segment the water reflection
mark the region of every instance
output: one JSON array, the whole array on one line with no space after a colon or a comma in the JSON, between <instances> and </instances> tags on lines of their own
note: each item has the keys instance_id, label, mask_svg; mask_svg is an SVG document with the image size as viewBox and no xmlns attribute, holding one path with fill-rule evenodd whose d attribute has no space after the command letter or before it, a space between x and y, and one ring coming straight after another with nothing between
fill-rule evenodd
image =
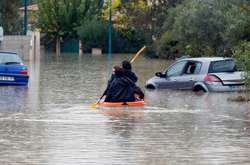
<instances>
[{"instance_id":1,"label":"water reflection","mask_svg":"<svg viewBox=\"0 0 250 165\"><path fill-rule=\"evenodd\" d=\"M98 99L106 87L106 83L109 77L108 62L106 56L94 57L89 55L79 56L66 54L59 57L55 57L48 54L43 54L41 60L29 63L30 79L28 87L12 86L0 86L0 164L46 164L51 165L60 164L108 164L141 164L145 165L154 164L198 164L249 164L250 143L250 105L246 103L229 102L227 98L237 95L237 93L209 93L202 95L198 95L192 92L186 91L158 90L147 90L143 88L145 81L158 71L164 70L168 62L164 60L151 60L141 57L133 63L133 68L139 78L138 85L142 87L145 92L146 100L146 107L138 109L91 109L90 105ZM115 55L111 65L119 64L123 59L130 59L132 55Z\"/></svg>"},{"instance_id":2,"label":"water reflection","mask_svg":"<svg viewBox=\"0 0 250 165\"><path fill-rule=\"evenodd\" d=\"M0 109L6 111L18 111L24 109L26 105L28 93L28 89L27 87L19 86L0 86Z\"/></svg>"}]
</instances>

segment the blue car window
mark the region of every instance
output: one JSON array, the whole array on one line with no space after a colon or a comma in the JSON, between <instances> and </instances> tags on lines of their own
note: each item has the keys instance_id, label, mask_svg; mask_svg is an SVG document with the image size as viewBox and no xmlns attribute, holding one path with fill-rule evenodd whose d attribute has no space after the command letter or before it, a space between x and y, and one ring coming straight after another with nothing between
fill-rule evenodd
<instances>
[{"instance_id":1,"label":"blue car window","mask_svg":"<svg viewBox=\"0 0 250 165\"><path fill-rule=\"evenodd\" d=\"M0 53L0 62L1 64L12 63L22 63L21 59L16 54L8 53Z\"/></svg>"}]
</instances>

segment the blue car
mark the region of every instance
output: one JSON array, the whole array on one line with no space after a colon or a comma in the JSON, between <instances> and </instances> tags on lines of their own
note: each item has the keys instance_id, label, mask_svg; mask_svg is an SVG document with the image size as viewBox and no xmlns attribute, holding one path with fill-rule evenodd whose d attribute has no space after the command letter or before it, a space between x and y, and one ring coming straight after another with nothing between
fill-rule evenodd
<instances>
[{"instance_id":1,"label":"blue car","mask_svg":"<svg viewBox=\"0 0 250 165\"><path fill-rule=\"evenodd\" d=\"M26 65L24 65L20 57L14 52L6 52L0 51L0 85L27 85L29 80L28 69Z\"/></svg>"}]
</instances>

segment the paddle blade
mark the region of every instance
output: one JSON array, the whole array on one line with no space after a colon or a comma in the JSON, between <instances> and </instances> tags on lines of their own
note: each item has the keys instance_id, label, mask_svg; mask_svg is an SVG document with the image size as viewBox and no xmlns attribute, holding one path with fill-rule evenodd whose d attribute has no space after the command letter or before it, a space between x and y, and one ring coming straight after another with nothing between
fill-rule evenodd
<instances>
[{"instance_id":1,"label":"paddle blade","mask_svg":"<svg viewBox=\"0 0 250 165\"><path fill-rule=\"evenodd\" d=\"M99 103L93 103L92 105L91 103L91 108L96 108L98 104Z\"/></svg>"},{"instance_id":2,"label":"paddle blade","mask_svg":"<svg viewBox=\"0 0 250 165\"><path fill-rule=\"evenodd\" d=\"M135 55L130 61L130 63L133 63L136 58L143 52L146 47L147 46L143 46Z\"/></svg>"}]
</instances>

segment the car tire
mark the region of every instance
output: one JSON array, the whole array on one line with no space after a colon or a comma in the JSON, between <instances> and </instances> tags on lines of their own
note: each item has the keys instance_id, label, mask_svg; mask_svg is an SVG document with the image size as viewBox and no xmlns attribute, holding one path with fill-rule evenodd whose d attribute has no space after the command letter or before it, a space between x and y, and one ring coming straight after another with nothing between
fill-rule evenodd
<instances>
[{"instance_id":1,"label":"car tire","mask_svg":"<svg viewBox=\"0 0 250 165\"><path fill-rule=\"evenodd\" d=\"M146 88L149 89L155 89L157 87L153 86L155 85L150 84L146 85Z\"/></svg>"},{"instance_id":2,"label":"car tire","mask_svg":"<svg viewBox=\"0 0 250 165\"><path fill-rule=\"evenodd\" d=\"M193 90L195 92L205 92L203 93L207 92L202 86L198 85L194 87Z\"/></svg>"}]
</instances>

